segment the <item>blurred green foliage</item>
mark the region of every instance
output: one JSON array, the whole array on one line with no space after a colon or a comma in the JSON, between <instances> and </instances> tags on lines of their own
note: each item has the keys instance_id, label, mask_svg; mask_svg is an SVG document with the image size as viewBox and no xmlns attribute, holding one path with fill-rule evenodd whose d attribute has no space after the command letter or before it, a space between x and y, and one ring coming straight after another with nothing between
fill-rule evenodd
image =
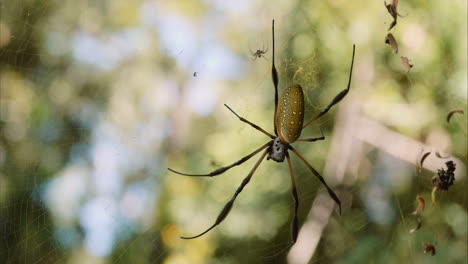
<instances>
[{"instance_id":1,"label":"blurred green foliage","mask_svg":"<svg viewBox=\"0 0 468 264\"><path fill-rule=\"evenodd\" d=\"M229 164L264 144L267 138L238 120L223 107L226 102L239 114L269 131L273 131L273 86L271 80L271 19L276 21L276 63L280 76L280 91L293 83L302 84L306 98L307 119L324 107L347 83L352 44L356 43L356 59L351 91L344 101L353 101L360 106L359 114L402 136L451 155L461 161L455 185L447 192L438 192L436 207L430 207L431 177L435 174L427 169L418 174L415 165L364 143L364 154L358 155L352 146L339 146L360 159L354 165L357 169L345 168L345 182L333 182L346 207L341 217L335 212L328 218L310 263L467 263L468 204L466 175L467 147L467 1L400 1L399 12L404 15L392 31L399 45L399 54L393 54L384 41L391 18L382 1L280 1L274 4L267 1L242 1L238 3L221 1L54 1L20 0L0 2L0 232L0 259L14 263L286 263L286 254L266 259L288 245L292 206L287 165L265 161L237 200L227 219L203 238L182 241L178 236L195 234L209 227L254 163L254 159L215 178L191 178L168 173L167 166L185 172L204 173ZM97 256L89 246L89 233L83 216L88 203L105 197L104 214L119 226L112 237L112 251ZM328 162L338 162L329 154L339 122L335 122L340 103L315 126L304 130L302 136L317 136L321 126L326 136L326 141L297 144L297 149L322 173ZM308 220L309 211L322 186L299 161L293 160L300 201L300 225ZM116 157L117 171L103 186L118 186L108 194L98 183L99 169L109 156ZM422 228L413 234L407 232L417 224L411 213L416 206L415 195L422 195L427 199ZM72 174L80 178L68 190L54 187ZM436 244L437 254L433 256L422 253L424 241ZM252 60L249 49L255 50L268 47L266 57ZM407 56L415 66L406 74L399 56ZM450 124L444 120L452 109L463 109L466 115L454 115ZM357 124L343 133L350 136L368 129ZM102 142L111 144L111 153L95 153ZM138 187L152 194L140 199L132 190ZM382 220L374 210L387 212Z\"/></svg>"}]
</instances>

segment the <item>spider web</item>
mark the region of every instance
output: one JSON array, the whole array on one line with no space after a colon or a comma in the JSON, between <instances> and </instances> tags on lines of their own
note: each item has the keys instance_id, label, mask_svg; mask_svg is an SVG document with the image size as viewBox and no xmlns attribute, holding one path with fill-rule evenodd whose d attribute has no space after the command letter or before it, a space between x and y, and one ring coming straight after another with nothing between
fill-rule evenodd
<instances>
[{"instance_id":1,"label":"spider web","mask_svg":"<svg viewBox=\"0 0 468 264\"><path fill-rule=\"evenodd\" d=\"M352 92L316 124L324 128L326 141L297 144L297 148L326 179L342 199L345 214L340 216L334 211L325 219L310 263L360 263L370 260L387 264L410 258L415 263L466 261L467 188L463 165L466 160L466 116L454 116L450 126L435 125L436 115L457 108L466 109L466 48L463 54L463 40L453 41L460 34L447 29L460 27L466 36L466 4L454 3L446 7L434 7L436 0L423 7L433 18L450 17L448 21L439 18L437 30L447 32L443 43L433 42L440 34L424 26L429 21L417 22L422 16L414 15L400 21L402 36L423 33L431 48L447 45L446 57L430 54L410 41L402 45L415 62L412 74L402 74L397 60L386 55L379 28L384 22L369 23L371 9L380 20L385 7L372 4L364 11L339 1L316 4L311 1L280 1L273 10L266 1L238 1L234 4L223 1L56 1L21 0L0 2L0 165L0 258L5 263L275 263L294 262L287 254L271 257L289 244L292 206L287 165L264 161L224 222L203 238L183 241L178 236L196 234L209 226L254 164L258 156L220 176L208 179L184 177L167 173L167 166L187 172L206 172L231 163L267 141L266 137L236 119L222 104L227 103L240 115L272 132L271 19L275 17L277 44L276 62L280 75L280 91L293 83L301 83L305 93L307 112L313 116L346 86L352 42L358 42ZM423 214L423 227L412 237L407 231L414 227L415 196L421 193L429 206L430 179L435 169L442 168L444 162L431 155L426 162L430 169L417 174L414 164L364 140L356 131L374 131L355 126L354 102L360 95L363 117L379 121L388 137L393 132L417 138L423 146L452 153L458 164L456 183L448 193L437 193L437 207ZM320 183L294 156L293 163L299 194L301 232L305 232L325 214L314 215L314 210L328 207L327 196ZM405 89L407 102L430 102L431 107L407 108L408 116L419 116L421 125L395 122L395 118L378 109L401 109L400 92ZM421 241L437 242L438 254L432 259L422 253ZM249 51L264 48L269 47L264 59L251 60ZM318 136L318 129L308 129L302 136ZM402 6L408 10L419 10L421 4ZM344 166L343 179L335 179L338 170ZM426 57L442 61L434 67ZM303 240L297 244L312 246Z\"/></svg>"},{"instance_id":2,"label":"spider web","mask_svg":"<svg viewBox=\"0 0 468 264\"><path fill-rule=\"evenodd\" d=\"M1 2L0 30L2 146L2 172L0 176L0 257L4 263L50 263L87 262L100 258L114 259L113 263L129 263L134 253L130 249L138 247L142 253L143 245L149 245L147 253L156 264L164 253L159 237L151 231L153 209L157 200L159 175L163 172L160 150L165 131L165 116L158 111L163 111L164 105L154 108L148 107L149 102L140 102L143 109L134 110L159 113L143 120L132 118L117 118L123 113L131 115L129 107L118 113L118 98L126 97L130 89L123 89L129 80L106 81L111 71L122 72L116 68L132 56L136 56L149 47L132 45L131 41L143 42L146 36L140 31L130 27L104 33L94 26L111 24L119 21L103 21L93 16L93 12L101 12L104 7L66 2L24 0ZM138 70L150 70L141 66ZM155 80L147 79L147 84ZM124 9L132 6L119 6Z\"/></svg>"}]
</instances>

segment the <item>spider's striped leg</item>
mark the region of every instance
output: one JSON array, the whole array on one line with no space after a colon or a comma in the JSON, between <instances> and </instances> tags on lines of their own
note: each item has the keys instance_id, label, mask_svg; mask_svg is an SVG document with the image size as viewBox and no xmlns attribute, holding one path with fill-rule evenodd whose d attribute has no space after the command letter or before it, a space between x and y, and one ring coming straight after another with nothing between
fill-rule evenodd
<instances>
[{"instance_id":1,"label":"spider's striped leg","mask_svg":"<svg viewBox=\"0 0 468 264\"><path fill-rule=\"evenodd\" d=\"M349 74L349 78L347 86L347 88L340 92L325 109L320 112L317 116L303 126L303 128L305 128L312 123L328 112L331 108L332 107L339 102L345 97L348 92L350 88L351 81L353 68L355 51L355 45L353 45L353 47L352 60Z\"/></svg>"},{"instance_id":2,"label":"spider's striped leg","mask_svg":"<svg viewBox=\"0 0 468 264\"><path fill-rule=\"evenodd\" d=\"M263 133L272 139L275 139L275 137L263 129L259 126L251 122L240 116L226 104L224 104L225 106L226 107L235 115L243 122L244 122L250 125L256 129Z\"/></svg>"},{"instance_id":3,"label":"spider's striped leg","mask_svg":"<svg viewBox=\"0 0 468 264\"><path fill-rule=\"evenodd\" d=\"M214 224L209 228L203 232L198 235L191 237L180 237L183 239L192 239L197 238L205 234L218 225L226 218L232 208L233 205L235 200L240 193L243 189L249 182L252 176L260 164L268 153L268 150L266 150L254 166L247 176L242 182L231 199L224 207L218 216Z\"/></svg>"},{"instance_id":4,"label":"spider's striped leg","mask_svg":"<svg viewBox=\"0 0 468 264\"><path fill-rule=\"evenodd\" d=\"M296 185L295 180L291 159L288 152L286 152L286 156L288 164L289 171L291 179L291 190L293 198L294 204L294 211L293 218L291 224L291 238L292 240L290 244L286 247L279 251L273 255L266 257L269 258L275 257L283 253L289 249L296 243L298 235L298 212L299 202Z\"/></svg>"},{"instance_id":5,"label":"spider's striped leg","mask_svg":"<svg viewBox=\"0 0 468 264\"><path fill-rule=\"evenodd\" d=\"M254 156L264 149L271 145L272 145L273 141L269 141L268 143L264 144L264 145L248 155L228 166L217 169L207 174L190 174L179 172L169 168L167 169L174 173L186 176L206 177L210 177L218 175L223 173L232 167L240 165Z\"/></svg>"},{"instance_id":6,"label":"spider's striped leg","mask_svg":"<svg viewBox=\"0 0 468 264\"><path fill-rule=\"evenodd\" d=\"M311 142L312 142L320 140L324 140L325 138L324 133L323 135L323 131L320 127L321 135L321 137L313 138L299 139L296 141Z\"/></svg>"},{"instance_id":7,"label":"spider's striped leg","mask_svg":"<svg viewBox=\"0 0 468 264\"><path fill-rule=\"evenodd\" d=\"M289 149L294 152L297 156L312 172L316 177L320 180L327 190L330 196L338 205L339 207L339 212L341 216L341 202L338 197L334 192L327 184L322 176L306 161L298 151L291 146L289 144Z\"/></svg>"},{"instance_id":8,"label":"spider's striped leg","mask_svg":"<svg viewBox=\"0 0 468 264\"><path fill-rule=\"evenodd\" d=\"M291 231L292 243L290 246L294 245L297 239L298 233L298 218L297 214L298 212L299 202L295 180L294 174L292 166L291 159L288 153L286 151L286 156L291 179L291 189L294 202L294 211L293 220L291 224Z\"/></svg>"},{"instance_id":9,"label":"spider's striped leg","mask_svg":"<svg viewBox=\"0 0 468 264\"><path fill-rule=\"evenodd\" d=\"M277 113L278 97L278 87L279 79L277 71L275 65L275 44L274 25L274 19L272 22L272 70L272 78L275 90L275 106L273 122L274 122L274 129L275 135L278 135L276 121L275 123Z\"/></svg>"}]
</instances>

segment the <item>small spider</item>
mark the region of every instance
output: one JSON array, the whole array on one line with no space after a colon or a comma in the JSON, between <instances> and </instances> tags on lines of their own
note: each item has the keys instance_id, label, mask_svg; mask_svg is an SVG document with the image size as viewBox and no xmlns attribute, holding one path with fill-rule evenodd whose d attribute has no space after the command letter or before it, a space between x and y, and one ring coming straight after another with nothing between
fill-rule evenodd
<instances>
[{"instance_id":1,"label":"small spider","mask_svg":"<svg viewBox=\"0 0 468 264\"><path fill-rule=\"evenodd\" d=\"M258 50L255 52L254 52L250 49L249 48L252 58L252 60L256 60L258 58L263 58L261 57L265 58L264 56L268 51L268 46L265 50L264 47L262 47L262 50Z\"/></svg>"},{"instance_id":2,"label":"small spider","mask_svg":"<svg viewBox=\"0 0 468 264\"><path fill-rule=\"evenodd\" d=\"M327 113L330 109L344 98L350 89L355 50L355 45L353 48L348 83L346 88L336 95L326 108L319 113L310 121L303 125L304 117L304 99L302 87L297 84L293 85L288 88L278 98L278 91L279 77L274 62L274 53L275 49L274 34L274 19L272 25L273 54L272 55L272 79L275 92L275 105L273 125L274 125L274 135L266 131L259 126L251 122L240 116L226 104L225 105L239 120L248 124L271 139L267 143L230 165L219 168L209 173L203 174L194 174L184 173L168 168L168 170L174 173L186 176L199 177L211 177L219 175L234 167L242 164L257 154L262 153L260 157L246 177L244 179L232 197L225 205L212 225L204 231L194 236L180 238L185 239L193 239L202 236L224 221L233 207L235 200L249 182L256 170L263 160L272 160L276 162L282 162L287 161L291 182L291 189L294 203L293 212L293 218L291 228L291 235L292 241L288 248L296 242L298 234L298 214L299 200L295 182L290 152L296 156L323 185L327 189L329 196L338 204L340 215L341 213L341 201L335 193L327 184L324 178L306 160L292 145L295 142L312 142L326 139L322 132L321 137L305 138L299 138L302 130ZM262 56L267 50L253 53L256 57Z\"/></svg>"}]
</instances>

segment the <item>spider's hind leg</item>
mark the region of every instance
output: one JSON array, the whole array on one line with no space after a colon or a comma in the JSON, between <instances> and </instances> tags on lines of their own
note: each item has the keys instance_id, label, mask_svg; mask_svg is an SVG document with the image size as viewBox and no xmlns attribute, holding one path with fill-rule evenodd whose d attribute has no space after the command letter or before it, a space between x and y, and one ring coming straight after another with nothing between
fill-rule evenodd
<instances>
[{"instance_id":1,"label":"spider's hind leg","mask_svg":"<svg viewBox=\"0 0 468 264\"><path fill-rule=\"evenodd\" d=\"M320 181L327 190L329 195L335 202L338 206L339 210L339 214L341 215L341 202L337 195L336 194L328 185L325 180L304 158L296 149L289 145L289 147L288 147L306 166Z\"/></svg>"},{"instance_id":2,"label":"spider's hind leg","mask_svg":"<svg viewBox=\"0 0 468 264\"><path fill-rule=\"evenodd\" d=\"M292 243L290 246L294 245L297 239L298 233L298 212L299 202L297 190L295 182L294 172L293 171L291 159L288 153L286 153L286 156L291 179L291 190L294 202L294 212L293 219L291 225L291 233Z\"/></svg>"},{"instance_id":3,"label":"spider's hind leg","mask_svg":"<svg viewBox=\"0 0 468 264\"><path fill-rule=\"evenodd\" d=\"M298 222L298 215L299 201L296 184L295 185L295 180L291 159L288 152L286 152L285 156L286 156L288 164L289 171L291 179L291 191L294 203L294 209L293 218L291 224L291 243L287 246L274 254L270 256L267 256L267 258L272 258L280 255L284 253L288 250L296 243L298 235L298 228L299 230Z\"/></svg>"}]
</instances>

